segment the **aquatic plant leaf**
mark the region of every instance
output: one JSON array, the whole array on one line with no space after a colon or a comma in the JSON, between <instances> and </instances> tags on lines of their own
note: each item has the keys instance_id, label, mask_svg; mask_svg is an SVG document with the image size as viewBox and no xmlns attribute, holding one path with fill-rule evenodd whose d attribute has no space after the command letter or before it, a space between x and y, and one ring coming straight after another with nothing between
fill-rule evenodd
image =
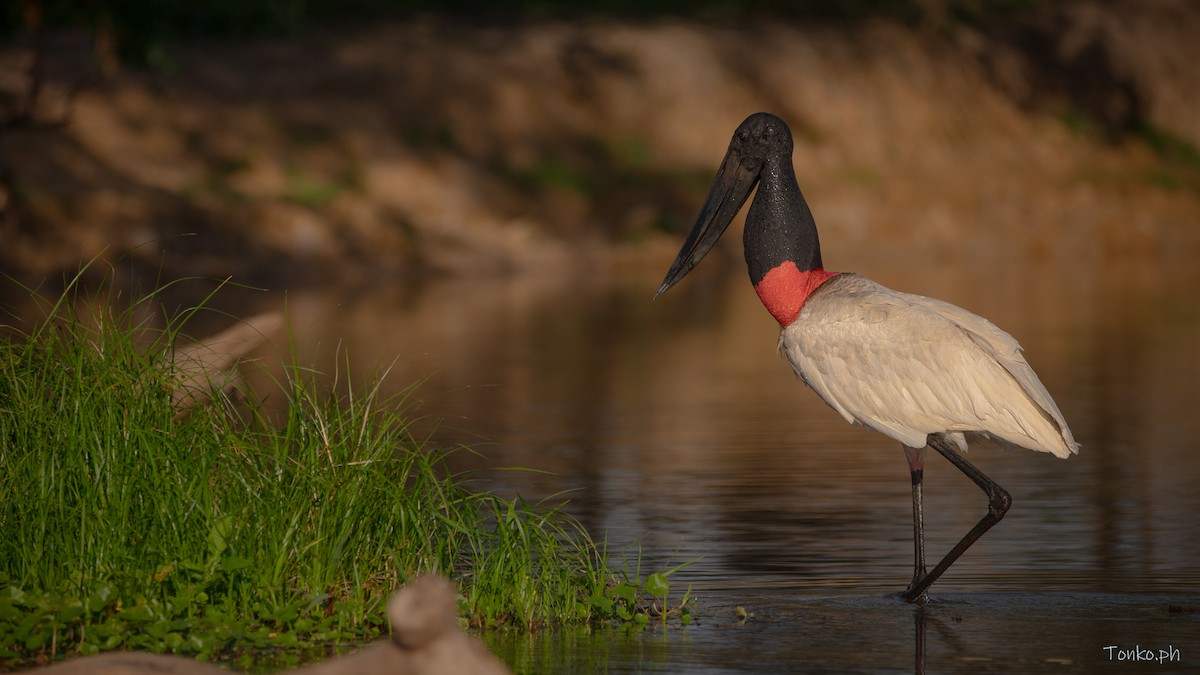
<instances>
[{"instance_id":1,"label":"aquatic plant leaf","mask_svg":"<svg viewBox=\"0 0 1200 675\"><path fill-rule=\"evenodd\" d=\"M115 594L115 590L113 586L109 584L104 584L95 588L92 593L85 600L86 607L88 612L93 613L99 612L109 605Z\"/></svg>"},{"instance_id":2,"label":"aquatic plant leaf","mask_svg":"<svg viewBox=\"0 0 1200 675\"><path fill-rule=\"evenodd\" d=\"M72 600L62 607L57 614L57 618L60 623L67 623L75 620L82 616L84 612L83 603L78 600Z\"/></svg>"},{"instance_id":3,"label":"aquatic plant leaf","mask_svg":"<svg viewBox=\"0 0 1200 675\"><path fill-rule=\"evenodd\" d=\"M608 593L612 596L630 603L635 602L637 589L633 585L622 582L608 589Z\"/></svg>"},{"instance_id":4,"label":"aquatic plant leaf","mask_svg":"<svg viewBox=\"0 0 1200 675\"><path fill-rule=\"evenodd\" d=\"M22 614L22 611L6 598L4 599L0 599L0 621L5 622L13 621Z\"/></svg>"},{"instance_id":5,"label":"aquatic plant leaf","mask_svg":"<svg viewBox=\"0 0 1200 675\"><path fill-rule=\"evenodd\" d=\"M120 613L120 617L127 621L139 623L143 623L153 621L157 619L156 615L152 608L148 605L139 605L124 610Z\"/></svg>"},{"instance_id":6,"label":"aquatic plant leaf","mask_svg":"<svg viewBox=\"0 0 1200 675\"><path fill-rule=\"evenodd\" d=\"M595 609L606 615L611 615L613 611L614 601L599 593L596 593L591 596L590 601L591 606Z\"/></svg>"},{"instance_id":7,"label":"aquatic plant leaf","mask_svg":"<svg viewBox=\"0 0 1200 675\"><path fill-rule=\"evenodd\" d=\"M644 585L646 592L657 597L664 597L668 594L669 586L669 582L666 576L657 572L650 575L647 579Z\"/></svg>"}]
</instances>

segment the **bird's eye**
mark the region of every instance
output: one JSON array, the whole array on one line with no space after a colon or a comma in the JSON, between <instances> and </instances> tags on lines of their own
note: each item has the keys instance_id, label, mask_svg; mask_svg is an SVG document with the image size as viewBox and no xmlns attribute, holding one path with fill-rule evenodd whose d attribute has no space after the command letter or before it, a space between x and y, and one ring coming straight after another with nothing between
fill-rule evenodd
<instances>
[{"instance_id":1,"label":"bird's eye","mask_svg":"<svg viewBox=\"0 0 1200 675\"><path fill-rule=\"evenodd\" d=\"M740 131L737 135L739 141L743 143L747 142L749 139L749 134L744 131Z\"/></svg>"}]
</instances>

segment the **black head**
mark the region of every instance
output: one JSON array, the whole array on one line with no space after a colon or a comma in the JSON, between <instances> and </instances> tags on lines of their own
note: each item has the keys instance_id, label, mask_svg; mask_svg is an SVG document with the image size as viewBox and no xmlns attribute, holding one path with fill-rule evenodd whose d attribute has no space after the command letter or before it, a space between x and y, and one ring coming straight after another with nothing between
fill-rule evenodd
<instances>
[{"instance_id":1,"label":"black head","mask_svg":"<svg viewBox=\"0 0 1200 675\"><path fill-rule=\"evenodd\" d=\"M695 224L684 243L656 295L660 295L680 280L697 265L718 241L759 181L765 168L786 167L787 174L791 176L792 135L787 125L777 116L767 113L757 113L745 119L736 130Z\"/></svg>"},{"instance_id":2,"label":"black head","mask_svg":"<svg viewBox=\"0 0 1200 675\"><path fill-rule=\"evenodd\" d=\"M734 133L727 153L737 153L743 163L749 166L757 166L760 171L763 165L771 158L790 161L793 150L793 141L790 129L782 119L770 113L760 112L746 118Z\"/></svg>"}]
</instances>

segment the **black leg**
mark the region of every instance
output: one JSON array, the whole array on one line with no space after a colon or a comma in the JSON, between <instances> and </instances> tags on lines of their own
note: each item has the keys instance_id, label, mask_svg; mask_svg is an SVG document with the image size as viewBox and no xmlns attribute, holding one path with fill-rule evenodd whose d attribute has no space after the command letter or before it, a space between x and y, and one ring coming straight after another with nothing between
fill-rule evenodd
<instances>
[{"instance_id":1,"label":"black leg","mask_svg":"<svg viewBox=\"0 0 1200 675\"><path fill-rule=\"evenodd\" d=\"M905 454L909 465L912 485L914 543L914 569L913 578L909 587L910 591L927 574L924 553L923 518L922 495L924 448L915 448L904 447ZM914 597L914 601L924 601L923 593L921 598Z\"/></svg>"},{"instance_id":2,"label":"black leg","mask_svg":"<svg viewBox=\"0 0 1200 675\"><path fill-rule=\"evenodd\" d=\"M917 606L914 611L915 636L914 639L914 671L916 675L925 675L926 617L926 608L923 606Z\"/></svg>"},{"instance_id":3,"label":"black leg","mask_svg":"<svg viewBox=\"0 0 1200 675\"><path fill-rule=\"evenodd\" d=\"M936 450L980 487L988 497L989 502L988 511L981 519L946 555L935 567L918 582L914 582L901 596L908 602L916 602L923 599L926 589L981 536L994 525L1001 520L1011 505L1011 497L1009 493L966 460L941 434L928 436L928 444Z\"/></svg>"}]
</instances>

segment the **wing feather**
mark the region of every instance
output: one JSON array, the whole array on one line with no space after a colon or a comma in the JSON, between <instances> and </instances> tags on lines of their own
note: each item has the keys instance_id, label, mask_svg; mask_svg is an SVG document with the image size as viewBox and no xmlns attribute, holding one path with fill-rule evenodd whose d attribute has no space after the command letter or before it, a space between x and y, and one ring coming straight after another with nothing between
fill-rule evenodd
<instances>
[{"instance_id":1,"label":"wing feather","mask_svg":"<svg viewBox=\"0 0 1200 675\"><path fill-rule=\"evenodd\" d=\"M846 420L877 430L910 447L923 447L929 433L946 433L965 451L965 432L987 434L1027 448L1066 457L1078 449L1058 407L1022 356L1018 342L987 320L948 303L891 290L856 275L845 274L832 279L808 300L797 320L783 331L779 345L798 375Z\"/></svg>"}]
</instances>

